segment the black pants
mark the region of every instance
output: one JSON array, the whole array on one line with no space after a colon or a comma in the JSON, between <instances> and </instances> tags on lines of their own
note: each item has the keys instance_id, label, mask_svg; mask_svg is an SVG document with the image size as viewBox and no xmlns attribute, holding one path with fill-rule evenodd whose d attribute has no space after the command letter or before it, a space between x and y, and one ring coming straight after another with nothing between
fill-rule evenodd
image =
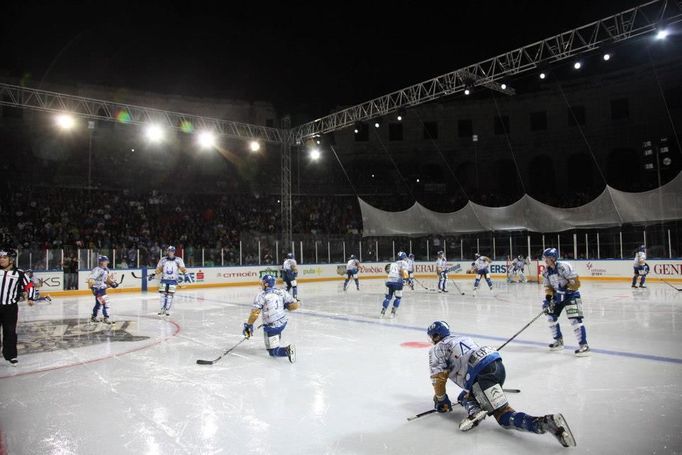
<instances>
[{"instance_id":1,"label":"black pants","mask_svg":"<svg viewBox=\"0 0 682 455\"><path fill-rule=\"evenodd\" d=\"M17 357L17 337L16 330L18 315L18 304L11 304L9 305L0 305L0 323L2 330L2 350L3 356L7 361Z\"/></svg>"},{"instance_id":2,"label":"black pants","mask_svg":"<svg viewBox=\"0 0 682 455\"><path fill-rule=\"evenodd\" d=\"M476 382L478 382L482 390L485 390L497 384L503 387L506 377L506 372L501 359L498 359L481 370L477 377Z\"/></svg>"}]
</instances>

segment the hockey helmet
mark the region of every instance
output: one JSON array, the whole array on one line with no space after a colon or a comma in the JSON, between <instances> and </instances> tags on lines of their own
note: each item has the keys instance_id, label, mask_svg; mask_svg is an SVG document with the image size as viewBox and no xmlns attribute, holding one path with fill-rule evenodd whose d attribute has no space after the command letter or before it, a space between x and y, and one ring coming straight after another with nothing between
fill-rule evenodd
<instances>
[{"instance_id":1,"label":"hockey helmet","mask_svg":"<svg viewBox=\"0 0 682 455\"><path fill-rule=\"evenodd\" d=\"M427 330L427 334L434 343L450 335L450 331L449 326L446 321L435 321L429 326Z\"/></svg>"},{"instance_id":2,"label":"hockey helmet","mask_svg":"<svg viewBox=\"0 0 682 455\"><path fill-rule=\"evenodd\" d=\"M556 248L548 248L543 251L543 257L548 258L552 258L557 261L558 256L558 252Z\"/></svg>"},{"instance_id":3,"label":"hockey helmet","mask_svg":"<svg viewBox=\"0 0 682 455\"><path fill-rule=\"evenodd\" d=\"M400 251L398 254L398 259L403 260L407 258L407 254L404 252Z\"/></svg>"},{"instance_id":4,"label":"hockey helmet","mask_svg":"<svg viewBox=\"0 0 682 455\"><path fill-rule=\"evenodd\" d=\"M105 262L109 262L109 258L105 255L102 255L98 257L98 263Z\"/></svg>"},{"instance_id":5,"label":"hockey helmet","mask_svg":"<svg viewBox=\"0 0 682 455\"><path fill-rule=\"evenodd\" d=\"M276 279L273 275L267 274L262 277L261 281L263 285L264 288L272 288L274 287L276 283Z\"/></svg>"}]
</instances>

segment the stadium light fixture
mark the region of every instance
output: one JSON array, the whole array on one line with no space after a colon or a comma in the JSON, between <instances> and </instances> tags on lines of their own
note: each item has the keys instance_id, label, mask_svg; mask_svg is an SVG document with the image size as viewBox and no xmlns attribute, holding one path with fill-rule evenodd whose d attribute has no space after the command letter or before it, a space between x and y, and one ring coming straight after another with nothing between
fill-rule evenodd
<instances>
[{"instance_id":1,"label":"stadium light fixture","mask_svg":"<svg viewBox=\"0 0 682 455\"><path fill-rule=\"evenodd\" d=\"M162 140L164 135L163 130L158 124L147 125L146 129L145 134L147 138L150 142L157 143Z\"/></svg>"},{"instance_id":2,"label":"stadium light fixture","mask_svg":"<svg viewBox=\"0 0 682 455\"><path fill-rule=\"evenodd\" d=\"M252 140L249 144L249 150L252 152L256 152L260 151L261 147L260 143L258 141Z\"/></svg>"},{"instance_id":3,"label":"stadium light fixture","mask_svg":"<svg viewBox=\"0 0 682 455\"><path fill-rule=\"evenodd\" d=\"M612 56L608 53L605 53L603 56L603 60L605 61L609 61L611 57Z\"/></svg>"},{"instance_id":4,"label":"stadium light fixture","mask_svg":"<svg viewBox=\"0 0 682 455\"><path fill-rule=\"evenodd\" d=\"M359 133L359 130L356 126L354 129L354 133L357 134Z\"/></svg>"},{"instance_id":5,"label":"stadium light fixture","mask_svg":"<svg viewBox=\"0 0 682 455\"><path fill-rule=\"evenodd\" d=\"M573 66L575 70L579 70L582 66L581 62L580 61L576 61L578 62L575 62Z\"/></svg>"},{"instance_id":6,"label":"stadium light fixture","mask_svg":"<svg viewBox=\"0 0 682 455\"><path fill-rule=\"evenodd\" d=\"M661 30L660 30L656 33L656 37L654 37L658 40L662 40L664 39L668 36L669 32L667 30L663 29Z\"/></svg>"},{"instance_id":7,"label":"stadium light fixture","mask_svg":"<svg viewBox=\"0 0 682 455\"><path fill-rule=\"evenodd\" d=\"M501 87L502 90L506 90L507 86L505 83L502 83L500 87Z\"/></svg>"},{"instance_id":8,"label":"stadium light fixture","mask_svg":"<svg viewBox=\"0 0 682 455\"><path fill-rule=\"evenodd\" d=\"M312 148L309 153L309 156L312 161L316 161L320 159L321 155L319 148Z\"/></svg>"},{"instance_id":9,"label":"stadium light fixture","mask_svg":"<svg viewBox=\"0 0 682 455\"><path fill-rule=\"evenodd\" d=\"M470 93L470 91L467 87L464 91L465 96L466 95L469 95Z\"/></svg>"},{"instance_id":10,"label":"stadium light fixture","mask_svg":"<svg viewBox=\"0 0 682 455\"><path fill-rule=\"evenodd\" d=\"M546 78L546 73L542 72L539 74L539 78L543 80Z\"/></svg>"},{"instance_id":11,"label":"stadium light fixture","mask_svg":"<svg viewBox=\"0 0 682 455\"><path fill-rule=\"evenodd\" d=\"M67 113L62 113L55 116L55 121L58 127L63 130L69 130L74 127L76 123L75 118L71 115Z\"/></svg>"},{"instance_id":12,"label":"stadium light fixture","mask_svg":"<svg viewBox=\"0 0 682 455\"><path fill-rule=\"evenodd\" d=\"M397 118L398 121L402 121L402 116L400 115L398 115Z\"/></svg>"},{"instance_id":13,"label":"stadium light fixture","mask_svg":"<svg viewBox=\"0 0 682 455\"><path fill-rule=\"evenodd\" d=\"M216 143L216 137L214 133L210 131L200 131L197 136L197 142L202 149L207 149L215 147Z\"/></svg>"},{"instance_id":14,"label":"stadium light fixture","mask_svg":"<svg viewBox=\"0 0 682 455\"><path fill-rule=\"evenodd\" d=\"M378 129L379 127L380 129L381 123L381 122L377 120L376 122L375 120L374 127Z\"/></svg>"}]
</instances>

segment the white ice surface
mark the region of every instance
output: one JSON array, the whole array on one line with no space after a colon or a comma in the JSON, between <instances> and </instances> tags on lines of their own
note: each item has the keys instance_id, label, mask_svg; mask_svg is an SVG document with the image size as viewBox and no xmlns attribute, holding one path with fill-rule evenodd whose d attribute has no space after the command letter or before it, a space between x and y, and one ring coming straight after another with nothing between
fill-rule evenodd
<instances>
[{"instance_id":1,"label":"white ice surface","mask_svg":"<svg viewBox=\"0 0 682 455\"><path fill-rule=\"evenodd\" d=\"M153 294L113 294L111 311L115 320L128 321L128 332L148 338L138 341L104 341L86 347L70 347L20 356L20 366L0 365L0 430L9 454L322 454L567 453L552 436L504 430L490 417L468 434L456 428L464 413L460 407L448 415L431 415L408 423L405 418L433 407L426 348L403 348L401 342L427 342L425 329L433 320L447 320L454 331L470 334L483 343L497 347L540 312L541 288L534 284L499 285L496 298L483 288L476 297L407 290L396 320L378 320L383 287L380 280L364 280L361 293L352 287L344 294L338 282L300 284L301 310L292 314L282 341L297 344L298 362L270 358L264 349L261 331L214 366L196 365L196 359L213 359L241 339L241 326L248 314L255 287L180 290L169 322L157 318L158 298ZM589 344L594 352L590 358L575 358L571 349L549 353L545 346L552 340L544 316L501 351L507 371L506 388L520 388L522 393L507 396L515 409L534 415L563 412L579 444L569 453L618 454L681 453L682 445L682 294L662 284L651 283L649 290L631 290L628 283L587 283L582 288ZM20 308L20 321L86 319L92 306L92 297L54 299L54 304ZM561 319L565 341L573 348L576 339L564 314ZM59 342L62 325L58 324L43 339ZM447 389L453 402L460 390L450 382ZM458 282L469 293L471 282Z\"/></svg>"}]
</instances>

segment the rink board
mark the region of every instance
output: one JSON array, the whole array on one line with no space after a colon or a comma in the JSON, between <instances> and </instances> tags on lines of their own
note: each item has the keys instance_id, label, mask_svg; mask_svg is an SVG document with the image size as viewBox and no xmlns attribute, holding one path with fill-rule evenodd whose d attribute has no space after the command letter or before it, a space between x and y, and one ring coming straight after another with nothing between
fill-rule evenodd
<instances>
[{"instance_id":1,"label":"rink board","mask_svg":"<svg viewBox=\"0 0 682 455\"><path fill-rule=\"evenodd\" d=\"M201 288L257 284L260 278L266 274L276 275L281 278L280 268L273 266L246 266L244 267L189 267L187 274L181 276L181 287ZM574 267L582 280L630 280L633 274L633 265L631 260L583 260L579 261L569 261ZM40 272L34 273L41 284L41 291L53 293L57 295L82 295L88 293L87 288L88 271L81 271L78 275L79 291L58 291L63 285L64 277L62 272ZM345 277L345 265L337 264L323 264L307 265L299 265L298 281L305 282L340 280ZM654 281L682 282L682 260L652 260L648 262L651 270L646 279ZM117 280L124 279L119 288L110 292L140 291L142 284L142 269L114 270ZM383 263L366 263L360 266L360 279L383 279L386 275ZM467 272L472 264L467 261L456 261L450 263L453 269L449 274L451 279L460 279L473 278L473 274ZM415 267L415 276L419 278L436 278L435 264L431 262L416 262ZM509 265L502 261L494 261L490 267L492 278L506 278ZM543 265L535 261L525 270L528 276L529 267L541 273ZM155 290L159 287L157 279L148 282L148 290Z\"/></svg>"}]
</instances>

